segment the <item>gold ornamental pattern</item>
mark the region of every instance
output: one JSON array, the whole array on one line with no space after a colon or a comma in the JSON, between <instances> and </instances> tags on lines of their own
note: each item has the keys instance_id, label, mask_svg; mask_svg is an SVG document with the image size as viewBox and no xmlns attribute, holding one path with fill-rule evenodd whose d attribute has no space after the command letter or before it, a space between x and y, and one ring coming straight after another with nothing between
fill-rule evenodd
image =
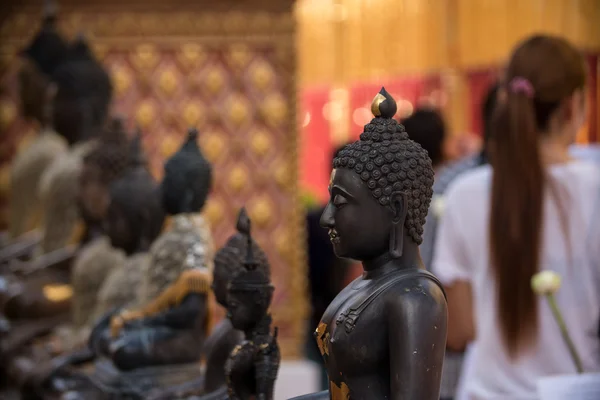
<instances>
[{"instance_id":1,"label":"gold ornamental pattern","mask_svg":"<svg viewBox=\"0 0 600 400\"><path fill-rule=\"evenodd\" d=\"M305 293L306 284L303 213L298 194L295 61L293 20L291 4L286 12L264 12L256 7L247 12L157 11L129 12L121 6L100 6L93 10L84 5L61 9L61 28L69 37L81 31L89 38L96 55L110 70L115 90L113 109L128 118L129 123L140 127L151 170L157 178L161 178L164 159L176 151L190 126L198 127L200 144L207 157L215 166L212 192L204 211L211 224L216 245L220 247L233 232L239 207L246 206L256 228L256 239L268 254L273 270L272 279L276 289L272 310L284 357L300 356L307 308ZM25 132L24 124L18 119L15 77L18 67L17 52L35 32L38 10L18 9L0 26L0 55L3 90L0 94L0 124L9 132L2 141L0 171L5 171ZM0 182L3 191L0 212L7 213L5 172Z\"/></svg>"}]
</instances>

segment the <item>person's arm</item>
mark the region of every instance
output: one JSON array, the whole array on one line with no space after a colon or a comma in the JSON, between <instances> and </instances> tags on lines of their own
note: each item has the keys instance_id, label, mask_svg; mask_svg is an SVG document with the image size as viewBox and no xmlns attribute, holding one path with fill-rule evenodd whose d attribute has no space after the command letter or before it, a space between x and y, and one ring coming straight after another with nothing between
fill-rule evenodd
<instances>
[{"instance_id":1,"label":"person's arm","mask_svg":"<svg viewBox=\"0 0 600 400\"><path fill-rule=\"evenodd\" d=\"M475 333L472 298L470 261L467 254L467 240L462 227L469 228L468 223L470 216L465 214L468 210L468 204L464 200L462 195L464 191L459 188L451 187L448 191L445 199L444 212L441 216L439 222L435 248L432 272L438 277L443 284L446 292L448 307L448 327L447 348L456 351L463 351L468 343L474 340Z\"/></svg>"},{"instance_id":2,"label":"person's arm","mask_svg":"<svg viewBox=\"0 0 600 400\"><path fill-rule=\"evenodd\" d=\"M430 280L421 278L408 283L402 283L403 288L401 295L395 294L386 298L385 311L387 317L389 348L391 396L391 400L438 400L441 381L442 368L445 352L447 324L447 312L446 301L440 287Z\"/></svg>"}]
</instances>

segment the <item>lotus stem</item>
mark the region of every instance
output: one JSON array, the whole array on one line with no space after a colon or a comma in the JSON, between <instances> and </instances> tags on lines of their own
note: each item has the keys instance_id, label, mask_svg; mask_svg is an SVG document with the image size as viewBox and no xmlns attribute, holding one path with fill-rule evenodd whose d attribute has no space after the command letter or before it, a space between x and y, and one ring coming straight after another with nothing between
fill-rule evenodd
<instances>
[{"instance_id":1,"label":"lotus stem","mask_svg":"<svg viewBox=\"0 0 600 400\"><path fill-rule=\"evenodd\" d=\"M547 294L546 298L554 316L558 324L563 338L566 343L572 359L576 367L578 374L582 374L583 370L582 363L578 353L570 336L566 325L561 313L559 309L553 294Z\"/></svg>"}]
</instances>

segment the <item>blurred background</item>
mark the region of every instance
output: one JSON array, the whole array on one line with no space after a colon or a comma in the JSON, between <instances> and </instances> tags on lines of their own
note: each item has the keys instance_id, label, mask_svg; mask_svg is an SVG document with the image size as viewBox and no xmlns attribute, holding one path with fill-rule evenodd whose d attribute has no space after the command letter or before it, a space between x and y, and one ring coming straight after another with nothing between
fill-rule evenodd
<instances>
[{"instance_id":1,"label":"blurred background","mask_svg":"<svg viewBox=\"0 0 600 400\"><path fill-rule=\"evenodd\" d=\"M311 306L307 292L308 275L305 219L307 211L326 202L331 157L335 147L357 138L370 117L369 103L382 85L398 100L398 119L410 116L421 105L441 111L447 130L443 145L443 163L479 152L481 144L480 104L490 85L500 78L505 60L515 43L536 31L565 36L584 53L589 69L589 116L576 141L582 144L599 141L600 0L297 0L227 0L211 1L65 0L59 2L59 27L68 38L82 32L90 40L96 55L110 71L115 91L113 110L127 117L128 126L140 125L153 173L160 178L165 158L176 152L190 125L199 128L201 149L213 164L216 177L205 211L211 225L217 247L233 232L238 208L245 204L256 227L256 238L270 256L276 293L273 309L285 357L301 357L304 353L304 339ZM26 0L3 5L0 17L0 229L7 229L9 168L13 155L27 145L36 130L19 118L17 92L18 52L37 30L42 6L39 1Z\"/></svg>"}]
</instances>

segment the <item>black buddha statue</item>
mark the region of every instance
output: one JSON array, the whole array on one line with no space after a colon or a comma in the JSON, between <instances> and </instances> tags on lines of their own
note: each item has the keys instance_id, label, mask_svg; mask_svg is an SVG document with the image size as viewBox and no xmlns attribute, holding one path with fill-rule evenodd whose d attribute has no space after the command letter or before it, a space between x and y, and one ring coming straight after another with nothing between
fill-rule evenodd
<instances>
[{"instance_id":1,"label":"black buddha statue","mask_svg":"<svg viewBox=\"0 0 600 400\"><path fill-rule=\"evenodd\" d=\"M366 127L359 140L343 148L334 160L329 189L330 199L321 217L321 225L328 230L336 256L362 261L364 273L344 289L327 308L315 333L316 339L327 369L330 382L330 391L299 397L305 399L396 399L435 400L439 398L440 381L446 341L447 309L444 291L438 280L424 269L418 247L422 240L423 226L432 194L433 172L429 156L418 144L409 139L403 127L392 118L396 111L396 102L383 88L373 100L372 111L375 117Z\"/></svg>"},{"instance_id":2,"label":"black buddha statue","mask_svg":"<svg viewBox=\"0 0 600 400\"><path fill-rule=\"evenodd\" d=\"M203 219L193 218L192 214L199 212L206 200L211 185L211 165L204 159L196 142L197 131L193 128L180 151L167 161L160 194L165 210L173 216L172 227L161 235L150 248L150 260L141 279L136 301L137 307L122 310L111 318L110 349L110 358L120 370L129 370L152 366L184 364L196 362L201 358L203 343L209 329L210 317L207 297L212 281L212 239L208 228Z\"/></svg>"},{"instance_id":3,"label":"black buddha statue","mask_svg":"<svg viewBox=\"0 0 600 400\"><path fill-rule=\"evenodd\" d=\"M111 242L112 247L119 249L125 253L127 259L122 267L117 268L110 273L99 292L94 316L111 319L107 316L117 308L135 306L142 278L148 267L150 260L149 250L151 245L161 233L165 216L158 194L158 184L148 170L141 143L141 135L138 133L131 142L130 164L122 177L111 184L109 193L110 201L104 223L104 229Z\"/></svg>"},{"instance_id":4,"label":"black buddha statue","mask_svg":"<svg viewBox=\"0 0 600 400\"><path fill-rule=\"evenodd\" d=\"M251 243L250 220L246 219L241 231L246 234L248 239L247 254L244 263L246 270L235 277L228 285L227 300L227 316L234 328L244 332L245 337L244 341L236 346L231 353L225 366L225 372L227 383L229 400L242 400L254 398L258 400L273 400L274 385L280 362L280 353L277 341L277 327L273 335L270 334L271 317L268 313L274 289L266 275L257 269L258 264L254 257Z\"/></svg>"},{"instance_id":5,"label":"black buddha statue","mask_svg":"<svg viewBox=\"0 0 600 400\"><path fill-rule=\"evenodd\" d=\"M55 159L67 151L67 142L52 129L52 105L56 88L52 81L52 75L57 68L66 61L68 50L68 43L58 31L56 24L57 19L55 3L51 0L45 0L41 26L33 38L19 53L21 61L17 77L20 118L33 124L38 132L29 145L17 153L10 166L9 218L7 238L0 246L0 268L13 259L30 259L41 238L41 234L35 230L39 222L42 204L37 190L43 174Z\"/></svg>"}]
</instances>

